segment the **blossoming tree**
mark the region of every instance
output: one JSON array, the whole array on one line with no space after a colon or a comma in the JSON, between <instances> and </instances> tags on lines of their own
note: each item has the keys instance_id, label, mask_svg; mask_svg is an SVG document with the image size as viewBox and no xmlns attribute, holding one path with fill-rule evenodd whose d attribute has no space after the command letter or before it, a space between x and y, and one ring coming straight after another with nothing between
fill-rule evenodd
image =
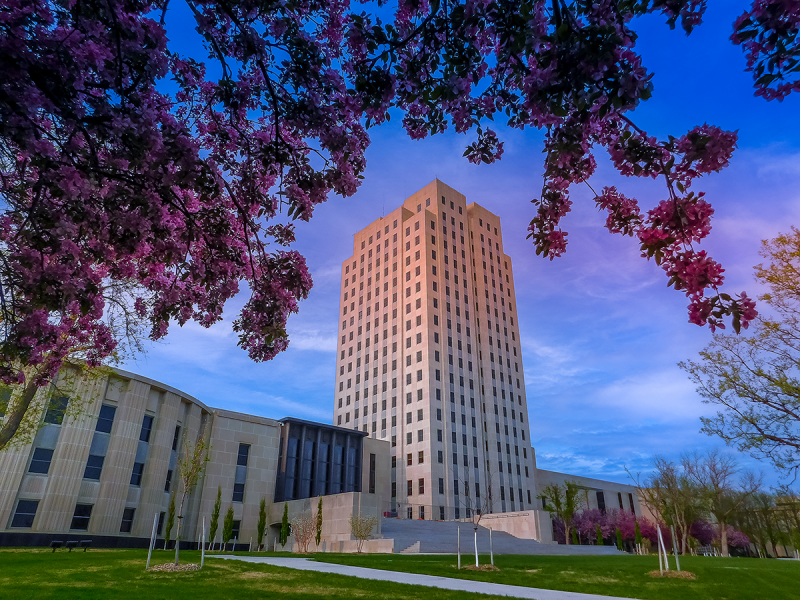
<instances>
[{"instance_id":1,"label":"blossoming tree","mask_svg":"<svg viewBox=\"0 0 800 600\"><path fill-rule=\"evenodd\" d=\"M538 253L553 259L565 251L568 237L559 224L571 207L570 186L590 181L597 151L606 150L621 174L664 180L664 199L649 211L613 187L594 194L612 232L636 237L643 255L659 263L674 287L688 295L690 321L719 328L728 317L737 331L756 315L750 298L721 293L722 267L693 245L709 234L712 208L693 184L698 177L727 166L737 135L706 124L660 142L633 122L632 111L652 94L651 76L636 52L632 18L657 11L689 33L701 22L705 0L399 0L393 14L380 2L352 8L348 0L184 0L207 55L186 57L169 37L169 0L6 0L0 15L0 307L0 378L7 382L45 386L77 345L91 366L114 354L120 334L108 320L112 305L144 324L151 339L163 338L171 322L210 325L220 320L225 304L244 287L249 296L233 325L242 348L256 361L269 360L287 347L286 321L313 285L302 255L290 249L295 233L277 214L306 221L330 194L353 195L364 170L369 128L387 121L393 109L413 139L453 128L476 135L464 153L471 162L493 162L501 157L504 146L487 122L500 117L511 127L546 129L544 182L528 232ZM735 24L733 41L743 46L759 95L779 100L798 88L798 13L792 0L756 0ZM124 282L124 292L113 299L108 287Z\"/></svg>"}]
</instances>

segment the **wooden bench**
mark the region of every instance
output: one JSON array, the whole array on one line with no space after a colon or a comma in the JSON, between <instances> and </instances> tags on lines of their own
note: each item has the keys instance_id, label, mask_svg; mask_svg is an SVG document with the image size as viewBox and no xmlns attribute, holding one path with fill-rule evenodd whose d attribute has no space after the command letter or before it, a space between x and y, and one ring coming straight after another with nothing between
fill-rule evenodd
<instances>
[{"instance_id":1,"label":"wooden bench","mask_svg":"<svg viewBox=\"0 0 800 600\"><path fill-rule=\"evenodd\" d=\"M61 548L63 544L63 541L51 541L50 546L52 549L53 554L57 549Z\"/></svg>"}]
</instances>

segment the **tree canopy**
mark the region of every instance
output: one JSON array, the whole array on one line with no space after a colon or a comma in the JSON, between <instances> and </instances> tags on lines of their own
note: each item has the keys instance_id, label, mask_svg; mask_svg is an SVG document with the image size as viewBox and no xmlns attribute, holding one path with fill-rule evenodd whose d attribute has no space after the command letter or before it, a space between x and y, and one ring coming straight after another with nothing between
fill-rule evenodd
<instances>
[{"instance_id":1,"label":"tree canopy","mask_svg":"<svg viewBox=\"0 0 800 600\"><path fill-rule=\"evenodd\" d=\"M689 296L689 321L718 328L728 316L737 331L757 314L750 298L721 293L722 267L692 245L708 235L713 209L693 186L696 177L725 168L736 145L736 134L705 124L660 142L633 123L632 111L652 94L651 74L638 56L631 19L654 11L689 33L702 22L705 0L523 0L399 0L393 11L381 1L352 7L347 0L185 0L207 54L187 57L170 40L167 0L8 0L0 16L0 314L0 377L7 382L45 385L77 347L91 366L110 358L139 327L153 340L164 337L171 323L209 326L220 320L225 304L245 286L249 297L233 323L241 347L256 361L269 360L287 347L286 321L313 285L303 257L291 248L295 229L276 217L306 220L329 195L352 196L364 171L369 127L382 124L397 110L412 139L453 129L475 135L464 154L470 161L491 163L501 157L504 145L488 124L497 118L512 127L546 130L544 182L528 232L538 253L553 259L566 251L567 237L559 222L570 209L570 186L587 182L596 167L595 152L604 148L622 175L664 179L666 198L649 211L613 187L595 193L598 208L608 212L607 229L637 238L643 256L659 262L672 286ZM733 42L742 45L759 95L779 100L798 88L798 14L792 0L756 0L734 24Z\"/></svg>"},{"instance_id":2,"label":"tree canopy","mask_svg":"<svg viewBox=\"0 0 800 600\"><path fill-rule=\"evenodd\" d=\"M755 267L757 281L769 289L761 298L773 311L772 315L759 317L750 336L715 335L713 341L701 352L697 361L686 361L678 364L689 374L704 402L720 407L715 416L702 418L704 433L721 437L727 443L760 459L767 459L782 473L796 476L800 467L800 311L800 231L793 227L790 232L762 243L761 255L768 261Z\"/></svg>"}]
</instances>

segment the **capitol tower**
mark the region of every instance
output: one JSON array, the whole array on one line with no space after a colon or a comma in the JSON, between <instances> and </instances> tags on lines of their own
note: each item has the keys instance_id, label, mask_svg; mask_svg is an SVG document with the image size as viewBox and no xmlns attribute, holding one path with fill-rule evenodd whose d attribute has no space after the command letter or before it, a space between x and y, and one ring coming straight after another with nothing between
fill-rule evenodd
<instances>
[{"instance_id":1,"label":"capitol tower","mask_svg":"<svg viewBox=\"0 0 800 600\"><path fill-rule=\"evenodd\" d=\"M449 520L470 517L473 510L496 513L532 509L536 493L533 449L531 445L512 261L504 252L500 218L476 203L467 204L465 196L437 179L405 200L402 205L354 235L353 255L342 263L339 326L333 423L391 443L391 503L385 510L405 518Z\"/></svg>"}]
</instances>

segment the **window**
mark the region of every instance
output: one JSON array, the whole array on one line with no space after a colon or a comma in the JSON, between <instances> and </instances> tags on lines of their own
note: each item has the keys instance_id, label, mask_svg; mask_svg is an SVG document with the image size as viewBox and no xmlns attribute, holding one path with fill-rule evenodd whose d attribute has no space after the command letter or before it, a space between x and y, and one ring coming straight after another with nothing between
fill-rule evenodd
<instances>
[{"instance_id":1,"label":"window","mask_svg":"<svg viewBox=\"0 0 800 600\"><path fill-rule=\"evenodd\" d=\"M375 493L376 477L376 456L374 453L370 453L369 464L369 493L373 494Z\"/></svg>"},{"instance_id":2,"label":"window","mask_svg":"<svg viewBox=\"0 0 800 600\"><path fill-rule=\"evenodd\" d=\"M79 503L76 505L70 527L71 530L80 530L84 531L88 530L88 527L92 511L93 505Z\"/></svg>"},{"instance_id":3,"label":"window","mask_svg":"<svg viewBox=\"0 0 800 600\"><path fill-rule=\"evenodd\" d=\"M413 463L412 453L407 453L407 466L411 466Z\"/></svg>"},{"instance_id":4,"label":"window","mask_svg":"<svg viewBox=\"0 0 800 600\"><path fill-rule=\"evenodd\" d=\"M605 499L603 491L596 491L596 497L598 508L601 512L601 513L605 514L606 510Z\"/></svg>"},{"instance_id":5,"label":"window","mask_svg":"<svg viewBox=\"0 0 800 600\"><path fill-rule=\"evenodd\" d=\"M53 454L53 449L35 448L29 469L30 473L46 474L48 473Z\"/></svg>"},{"instance_id":6,"label":"window","mask_svg":"<svg viewBox=\"0 0 800 600\"><path fill-rule=\"evenodd\" d=\"M181 428L180 426L176 425L172 444L172 450L176 452L177 448L179 440ZM341 406L341 398L340 400L340 408Z\"/></svg>"},{"instance_id":7,"label":"window","mask_svg":"<svg viewBox=\"0 0 800 600\"><path fill-rule=\"evenodd\" d=\"M120 533L130 533L132 529L132 524L135 512L135 508L128 507L123 510L123 514L120 529Z\"/></svg>"},{"instance_id":8,"label":"window","mask_svg":"<svg viewBox=\"0 0 800 600\"><path fill-rule=\"evenodd\" d=\"M145 415L143 419L142 427L140 433L139 440L147 443L149 441L153 423L154 417L150 415Z\"/></svg>"},{"instance_id":9,"label":"window","mask_svg":"<svg viewBox=\"0 0 800 600\"><path fill-rule=\"evenodd\" d=\"M62 424L68 401L68 397L62 396L64 397L51 398L48 407L44 420L45 423L58 425Z\"/></svg>"},{"instance_id":10,"label":"window","mask_svg":"<svg viewBox=\"0 0 800 600\"><path fill-rule=\"evenodd\" d=\"M171 481L173 473L172 469L168 470L166 478L164 491L168 492L170 491Z\"/></svg>"},{"instance_id":11,"label":"window","mask_svg":"<svg viewBox=\"0 0 800 600\"><path fill-rule=\"evenodd\" d=\"M234 540L238 540L238 538L240 534L240 520L234 520L233 522L232 531L232 535Z\"/></svg>"},{"instance_id":12,"label":"window","mask_svg":"<svg viewBox=\"0 0 800 600\"><path fill-rule=\"evenodd\" d=\"M238 466L244 466L246 467L248 463L248 459L249 455L250 445L244 444L239 444L237 463Z\"/></svg>"},{"instance_id":13,"label":"window","mask_svg":"<svg viewBox=\"0 0 800 600\"><path fill-rule=\"evenodd\" d=\"M419 451L418 454L418 464L424 464L424 451Z\"/></svg>"},{"instance_id":14,"label":"window","mask_svg":"<svg viewBox=\"0 0 800 600\"><path fill-rule=\"evenodd\" d=\"M131 477L130 484L136 486L140 486L144 467L144 463L135 462L133 468Z\"/></svg>"},{"instance_id":15,"label":"window","mask_svg":"<svg viewBox=\"0 0 800 600\"><path fill-rule=\"evenodd\" d=\"M110 433L111 431L116 409L114 406L104 404L101 407L95 431L105 433Z\"/></svg>"},{"instance_id":16,"label":"window","mask_svg":"<svg viewBox=\"0 0 800 600\"><path fill-rule=\"evenodd\" d=\"M234 483L233 490L232 498L232 502L236 502L239 503L243 502L244 488L244 483Z\"/></svg>"},{"instance_id":17,"label":"window","mask_svg":"<svg viewBox=\"0 0 800 600\"><path fill-rule=\"evenodd\" d=\"M84 479L99 480L104 462L104 456L94 455L88 455L87 462L84 474ZM141 471L138 478L141 479Z\"/></svg>"},{"instance_id":18,"label":"window","mask_svg":"<svg viewBox=\"0 0 800 600\"><path fill-rule=\"evenodd\" d=\"M419 493L420 495L424 494L425 485L425 481L424 478L419 478L418 483L418 487ZM425 518L422 515L421 518Z\"/></svg>"},{"instance_id":19,"label":"window","mask_svg":"<svg viewBox=\"0 0 800 600\"><path fill-rule=\"evenodd\" d=\"M19 500L17 506L11 525L12 528L31 528L33 524L39 501L37 500Z\"/></svg>"},{"instance_id":20,"label":"window","mask_svg":"<svg viewBox=\"0 0 800 600\"><path fill-rule=\"evenodd\" d=\"M411 480L407 480L407 496L410 497L413 495L413 481ZM410 511L410 506L409 509Z\"/></svg>"}]
</instances>

